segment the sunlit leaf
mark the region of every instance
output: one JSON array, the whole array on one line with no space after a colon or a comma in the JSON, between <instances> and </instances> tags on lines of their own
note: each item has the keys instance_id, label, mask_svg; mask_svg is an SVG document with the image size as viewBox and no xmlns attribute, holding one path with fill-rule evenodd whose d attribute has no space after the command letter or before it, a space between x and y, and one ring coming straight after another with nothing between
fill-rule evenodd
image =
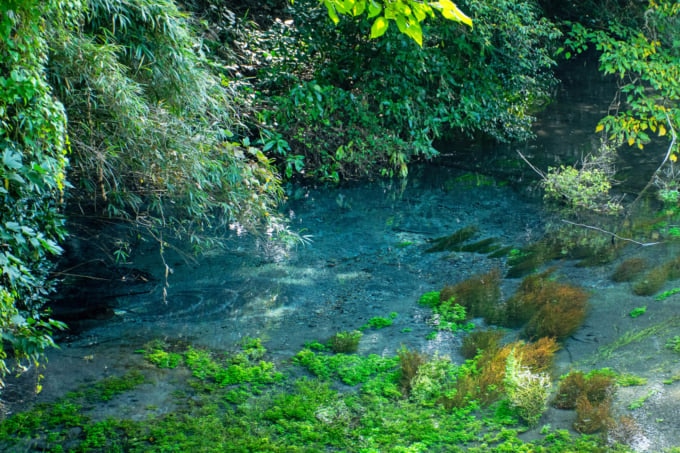
<instances>
[{"instance_id":1,"label":"sunlit leaf","mask_svg":"<svg viewBox=\"0 0 680 453\"><path fill-rule=\"evenodd\" d=\"M596 134L598 132L600 132L604 130L604 125L602 124L598 124L595 130Z\"/></svg>"},{"instance_id":2,"label":"sunlit leaf","mask_svg":"<svg viewBox=\"0 0 680 453\"><path fill-rule=\"evenodd\" d=\"M337 14L335 6L333 2L329 0L324 0L324 3L327 9L329 17L333 22L336 26L339 22L339 18Z\"/></svg>"},{"instance_id":3,"label":"sunlit leaf","mask_svg":"<svg viewBox=\"0 0 680 453\"><path fill-rule=\"evenodd\" d=\"M371 0L368 5L368 18L372 18L378 15L379 15L382 10L382 9L381 5L376 2Z\"/></svg>"},{"instance_id":4,"label":"sunlit leaf","mask_svg":"<svg viewBox=\"0 0 680 453\"><path fill-rule=\"evenodd\" d=\"M663 136L666 135L667 131L665 127L661 124L658 129L659 129L659 136Z\"/></svg>"},{"instance_id":5,"label":"sunlit leaf","mask_svg":"<svg viewBox=\"0 0 680 453\"><path fill-rule=\"evenodd\" d=\"M371 31L370 38L377 38L381 36L385 33L388 28L389 24L388 20L381 16L376 19L371 27Z\"/></svg>"},{"instance_id":6,"label":"sunlit leaf","mask_svg":"<svg viewBox=\"0 0 680 453\"><path fill-rule=\"evenodd\" d=\"M447 19L452 20L463 23L471 27L473 26L472 19L463 13L454 3L449 0L440 0L432 4L434 7L439 9L443 17Z\"/></svg>"},{"instance_id":7,"label":"sunlit leaf","mask_svg":"<svg viewBox=\"0 0 680 453\"><path fill-rule=\"evenodd\" d=\"M366 7L366 2L365 0L361 0L356 2L352 10L352 14L355 16L360 16L365 11Z\"/></svg>"},{"instance_id":8,"label":"sunlit leaf","mask_svg":"<svg viewBox=\"0 0 680 453\"><path fill-rule=\"evenodd\" d=\"M415 40L418 44L418 45L422 47L423 38L423 34L421 26L416 22L409 25L405 31L405 34Z\"/></svg>"}]
</instances>

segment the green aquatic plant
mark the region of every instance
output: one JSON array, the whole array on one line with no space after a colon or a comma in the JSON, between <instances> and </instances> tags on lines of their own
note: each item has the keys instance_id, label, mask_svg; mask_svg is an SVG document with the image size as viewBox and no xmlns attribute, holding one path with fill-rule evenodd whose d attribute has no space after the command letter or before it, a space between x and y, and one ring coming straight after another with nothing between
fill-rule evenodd
<instances>
[{"instance_id":1,"label":"green aquatic plant","mask_svg":"<svg viewBox=\"0 0 680 453\"><path fill-rule=\"evenodd\" d=\"M633 410L639 409L640 408L644 405L647 400L659 392L655 389L651 389L644 395L640 397L631 403L629 404L628 409Z\"/></svg>"},{"instance_id":2,"label":"green aquatic plant","mask_svg":"<svg viewBox=\"0 0 680 453\"><path fill-rule=\"evenodd\" d=\"M430 241L432 244L426 251L426 253L430 253L448 251L452 251L458 248L461 244L474 236L478 232L478 228L474 226L466 226L447 236L436 238Z\"/></svg>"},{"instance_id":3,"label":"green aquatic plant","mask_svg":"<svg viewBox=\"0 0 680 453\"><path fill-rule=\"evenodd\" d=\"M675 337L671 338L666 342L665 347L677 353L680 353L680 336L673 336Z\"/></svg>"},{"instance_id":4,"label":"green aquatic plant","mask_svg":"<svg viewBox=\"0 0 680 453\"><path fill-rule=\"evenodd\" d=\"M664 300L676 294L680 293L680 288L673 288L673 289L665 291L661 293L655 297L655 300L660 301Z\"/></svg>"},{"instance_id":5,"label":"green aquatic plant","mask_svg":"<svg viewBox=\"0 0 680 453\"><path fill-rule=\"evenodd\" d=\"M182 364L184 359L182 353L173 352L169 351L167 345L160 341L153 341L146 345L144 349L137 351L138 353L142 353L146 360L160 368L175 368L181 364Z\"/></svg>"},{"instance_id":6,"label":"green aquatic plant","mask_svg":"<svg viewBox=\"0 0 680 453\"><path fill-rule=\"evenodd\" d=\"M391 326L398 315L396 312L391 312L388 317L374 317L369 319L366 324L359 328L359 330L365 330L369 328L380 329Z\"/></svg>"},{"instance_id":7,"label":"green aquatic plant","mask_svg":"<svg viewBox=\"0 0 680 453\"><path fill-rule=\"evenodd\" d=\"M461 349L461 353L464 358L469 359L473 358L482 352L487 352L491 353L499 349L501 340L505 334L499 330L478 330L470 333L463 338Z\"/></svg>"},{"instance_id":8,"label":"green aquatic plant","mask_svg":"<svg viewBox=\"0 0 680 453\"><path fill-rule=\"evenodd\" d=\"M641 307L637 307L633 309L629 312L629 316L632 318L636 318L646 313L647 309L646 305Z\"/></svg>"},{"instance_id":9,"label":"green aquatic plant","mask_svg":"<svg viewBox=\"0 0 680 453\"><path fill-rule=\"evenodd\" d=\"M518 352L513 349L507 357L504 384L506 393L511 406L520 418L530 426L535 426L547 408L551 385L551 381L549 377L546 373L537 373L533 372L521 363L521 355L519 358L514 355Z\"/></svg>"},{"instance_id":10,"label":"green aquatic plant","mask_svg":"<svg viewBox=\"0 0 680 453\"><path fill-rule=\"evenodd\" d=\"M455 298L452 298L447 301L441 302L437 307L433 308L433 316L429 319L428 323L436 328L436 330L454 332L462 330L463 331L468 331L474 329L474 324L470 322L465 322L468 317L465 307L460 305L455 302Z\"/></svg>"},{"instance_id":11,"label":"green aquatic plant","mask_svg":"<svg viewBox=\"0 0 680 453\"><path fill-rule=\"evenodd\" d=\"M234 363L255 367L266 354L258 340L242 344L240 350L229 354L192 347L162 346L179 352L196 351L192 367L200 366L205 372L194 377L185 359L176 369L160 368L152 372L155 380L159 375L184 377L172 382L177 388L167 396L170 409L151 406L136 409L141 417L92 419L89 415L94 399L88 396L89 389L108 389L126 395L143 381L137 376L123 376L104 384L96 382L53 403L36 405L27 411L14 413L0 422L0 447L5 451L28 451L39 445L41 451L59 452L66 451L125 451L130 453L180 451L256 451L278 452L299 451L377 451L413 452L436 451L488 451L480 442L493 446L494 451L576 451L586 453L608 451L603 439L571 434L565 430L543 429L541 438L531 441L519 438L524 427L518 425L516 408L506 404L506 411L486 405L505 397L503 379L508 351L514 349L524 365L536 372L527 362L529 343L502 347L503 353L484 354L459 366L442 356L428 357L417 352L402 349L397 356L388 357L337 354L304 348L294 360L286 365L284 380L258 386L243 384L206 386L206 381L215 381L211 374ZM325 372L300 377L310 364ZM408 395L401 384L406 377L416 391ZM149 373L148 365L141 372ZM630 451L619 447L618 452Z\"/></svg>"},{"instance_id":12,"label":"green aquatic plant","mask_svg":"<svg viewBox=\"0 0 680 453\"><path fill-rule=\"evenodd\" d=\"M618 386L624 387L639 386L646 385L648 381L647 378L642 377L630 374L619 374L616 378L616 382Z\"/></svg>"},{"instance_id":13,"label":"green aquatic plant","mask_svg":"<svg viewBox=\"0 0 680 453\"><path fill-rule=\"evenodd\" d=\"M633 329L623 334L610 344L599 348L598 353L593 360L595 362L602 358L606 359L611 357L620 349L631 344L640 342L654 336L660 336L667 332L680 326L680 316L673 316L658 323L643 329Z\"/></svg>"},{"instance_id":14,"label":"green aquatic plant","mask_svg":"<svg viewBox=\"0 0 680 453\"><path fill-rule=\"evenodd\" d=\"M488 238L472 243L460 246L460 248L454 251L471 252L482 254L485 254L493 252L501 248L500 243L498 238Z\"/></svg>"},{"instance_id":15,"label":"green aquatic plant","mask_svg":"<svg viewBox=\"0 0 680 453\"><path fill-rule=\"evenodd\" d=\"M410 397L412 401L422 405L431 406L437 403L448 391L452 390L456 380L457 366L452 363L449 357L436 355L420 365L410 383Z\"/></svg>"},{"instance_id":16,"label":"green aquatic plant","mask_svg":"<svg viewBox=\"0 0 680 453\"><path fill-rule=\"evenodd\" d=\"M417 304L425 306L432 308L438 306L440 302L440 291L431 291L424 293L419 299Z\"/></svg>"},{"instance_id":17,"label":"green aquatic plant","mask_svg":"<svg viewBox=\"0 0 680 453\"><path fill-rule=\"evenodd\" d=\"M360 331L354 330L356 331L345 331L336 333L330 340L330 347L333 352L338 353L352 353L357 351L359 343L363 335Z\"/></svg>"}]
</instances>

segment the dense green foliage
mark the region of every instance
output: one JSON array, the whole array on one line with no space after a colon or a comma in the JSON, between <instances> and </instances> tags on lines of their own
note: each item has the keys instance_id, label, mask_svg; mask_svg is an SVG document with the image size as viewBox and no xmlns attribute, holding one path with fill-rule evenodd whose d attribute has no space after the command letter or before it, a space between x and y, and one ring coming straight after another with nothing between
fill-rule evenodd
<instances>
[{"instance_id":1,"label":"dense green foliage","mask_svg":"<svg viewBox=\"0 0 680 453\"><path fill-rule=\"evenodd\" d=\"M327 8L329 16L336 25L340 20L338 14L360 16L367 11L367 19L373 19L370 36L372 38L378 38L385 34L392 19L395 22L400 32L410 37L422 46L423 40L423 34L421 23L428 17L434 17L437 10L444 18L472 26L472 20L467 16L453 3L449 0L442 0L432 3L413 0L381 1L370 0L324 0L323 4Z\"/></svg>"},{"instance_id":2,"label":"dense green foliage","mask_svg":"<svg viewBox=\"0 0 680 453\"><path fill-rule=\"evenodd\" d=\"M649 144L668 143L666 155L654 175L653 184L657 187L660 200L673 204L677 202L680 191L680 175L674 165L680 154L677 132L680 127L680 41L677 36L680 25L680 6L677 2L661 0L635 4L628 2L622 13L613 15L609 20L591 24L580 22L568 22L569 30L563 46L558 52L568 58L584 52L590 47L597 51L601 73L615 77L618 84L617 93L610 105L608 115L602 119L595 130L603 135L601 150L577 172L574 168L558 169L549 179L562 178L570 172L578 174L578 181L571 178L571 188L579 185L581 180L593 180L579 197L572 197L565 189L558 192L577 206L586 204L599 210L610 205L607 199L609 182L613 176L611 169L611 151L625 145L642 149Z\"/></svg>"},{"instance_id":3,"label":"dense green foliage","mask_svg":"<svg viewBox=\"0 0 680 453\"><path fill-rule=\"evenodd\" d=\"M240 128L239 109L246 108L237 93L239 83L231 83L224 70L200 51L200 42L191 27L189 16L180 12L174 2L166 0L135 2L115 0L91 0L80 18L80 27L70 34L55 24L49 27L52 51L48 73L53 86L66 107L73 150L71 178L79 190L71 191L71 202L99 215L128 220L155 233L167 228L175 235L199 245L219 233L215 228L228 229L235 221L250 230L267 223L281 196L278 177L261 150L235 138Z\"/></svg>"},{"instance_id":4,"label":"dense green foliage","mask_svg":"<svg viewBox=\"0 0 680 453\"><path fill-rule=\"evenodd\" d=\"M475 30L453 26L445 20L431 20L421 48L401 33L388 31L380 40L368 40L365 31L370 25L366 20L342 20L334 27L308 2L295 2L291 24L281 24L280 38L270 50L273 63L262 71L258 85L262 94L265 147L276 151L291 169L304 169L306 174L332 180L376 173L406 175L408 162L417 157L431 158L437 155L433 140L486 136L502 141L522 140L531 136L531 113L548 99L552 84L550 46L560 33L548 22L540 18L538 9L529 2L466 2L465 7L475 21Z\"/></svg>"},{"instance_id":5,"label":"dense green foliage","mask_svg":"<svg viewBox=\"0 0 680 453\"><path fill-rule=\"evenodd\" d=\"M2 200L0 207L0 266L2 270L0 279L0 383L8 370L5 363L8 345L16 359L28 359L35 362L44 348L53 344L50 334L53 328L62 327L48 318L41 310L46 297L54 287L47 279L52 268L52 258L62 252L58 242L65 236L64 219L60 212L65 182L66 153L68 146L66 134L66 121L62 105L54 98L43 71L48 49L46 39L42 32L44 27L43 14L52 12L64 27L69 27L73 18L69 13L76 2L15 0L3 2L0 8L0 193Z\"/></svg>"}]
</instances>

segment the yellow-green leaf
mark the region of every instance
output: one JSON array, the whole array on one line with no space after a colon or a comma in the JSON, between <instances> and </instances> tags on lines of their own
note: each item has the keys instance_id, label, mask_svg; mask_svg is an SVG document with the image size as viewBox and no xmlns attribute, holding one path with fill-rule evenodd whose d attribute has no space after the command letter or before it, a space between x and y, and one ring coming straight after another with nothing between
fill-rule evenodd
<instances>
[{"instance_id":1,"label":"yellow-green leaf","mask_svg":"<svg viewBox=\"0 0 680 453\"><path fill-rule=\"evenodd\" d=\"M629 146L632 146L635 142L635 138L633 137L629 137L627 142Z\"/></svg>"},{"instance_id":2,"label":"yellow-green leaf","mask_svg":"<svg viewBox=\"0 0 680 453\"><path fill-rule=\"evenodd\" d=\"M447 19L452 20L463 23L471 27L473 26L472 19L463 13L454 3L449 0L440 0L432 4L434 7L440 9L441 15Z\"/></svg>"},{"instance_id":3,"label":"yellow-green leaf","mask_svg":"<svg viewBox=\"0 0 680 453\"><path fill-rule=\"evenodd\" d=\"M333 22L333 23L337 25L339 21L339 18L336 11L335 6L332 1L328 0L324 0L324 3L327 9L329 17Z\"/></svg>"},{"instance_id":4,"label":"yellow-green leaf","mask_svg":"<svg viewBox=\"0 0 680 453\"><path fill-rule=\"evenodd\" d=\"M360 16L365 11L366 7L366 0L360 0L355 3L355 4L351 13L355 16Z\"/></svg>"},{"instance_id":5,"label":"yellow-green leaf","mask_svg":"<svg viewBox=\"0 0 680 453\"><path fill-rule=\"evenodd\" d=\"M666 135L667 131L664 125L660 124L659 127L659 136L663 136Z\"/></svg>"},{"instance_id":6,"label":"yellow-green leaf","mask_svg":"<svg viewBox=\"0 0 680 453\"><path fill-rule=\"evenodd\" d=\"M368 17L369 19L379 15L382 10L382 6L373 0L369 0L368 7Z\"/></svg>"},{"instance_id":7,"label":"yellow-green leaf","mask_svg":"<svg viewBox=\"0 0 680 453\"><path fill-rule=\"evenodd\" d=\"M377 38L381 36L385 33L388 28L389 24L388 20L381 16L374 21L374 22L371 28L370 38Z\"/></svg>"},{"instance_id":8,"label":"yellow-green leaf","mask_svg":"<svg viewBox=\"0 0 680 453\"><path fill-rule=\"evenodd\" d=\"M399 14L397 15L396 16L395 21L401 33L407 34L408 25L406 19L403 15Z\"/></svg>"},{"instance_id":9,"label":"yellow-green leaf","mask_svg":"<svg viewBox=\"0 0 680 453\"><path fill-rule=\"evenodd\" d=\"M418 44L418 45L422 47L423 38L423 34L421 26L416 22L412 22L405 30L405 34L415 40Z\"/></svg>"},{"instance_id":10,"label":"yellow-green leaf","mask_svg":"<svg viewBox=\"0 0 680 453\"><path fill-rule=\"evenodd\" d=\"M598 124L595 130L596 134L598 132L600 132L604 130L604 125L602 124Z\"/></svg>"}]
</instances>

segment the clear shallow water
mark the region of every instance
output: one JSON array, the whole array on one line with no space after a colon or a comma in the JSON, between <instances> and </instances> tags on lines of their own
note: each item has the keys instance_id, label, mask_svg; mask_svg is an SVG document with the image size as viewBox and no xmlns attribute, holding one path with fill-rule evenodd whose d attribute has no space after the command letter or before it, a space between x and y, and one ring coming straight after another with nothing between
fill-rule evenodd
<instances>
[{"instance_id":1,"label":"clear shallow water","mask_svg":"<svg viewBox=\"0 0 680 453\"><path fill-rule=\"evenodd\" d=\"M173 270L164 302L164 269L155 243L140 244L131 259L144 278L118 279L115 285L103 285L100 291L79 293L80 303L104 303L112 308L103 318L79 324L79 330L60 338L61 350L50 351L41 394L37 398L26 391L26 384L14 383L2 394L16 411L28 402L54 399L79 386L144 365L140 355L133 353L151 340L164 339L222 350L235 350L241 337L260 337L275 360L286 361L308 341L325 340L338 331L356 329L373 317L397 314L393 327L367 331L360 345L360 353L393 354L402 344L431 353L438 351L457 359L461 337L443 333L431 342L424 338L432 330L426 323L429 312L416 304L420 295L496 267L508 269L504 258L491 259L482 254L461 252L426 253L432 240L471 225L478 227L477 239L496 238L504 245L521 247L542 237L546 224L557 220L543 208L532 170L516 165L515 148L447 145L444 158L435 165L414 166L408 180L364 182L337 188L292 186L284 211L291 220L291 229L311 238L311 243L287 251L274 246L258 250L252 238L234 238L229 247L193 260L171 250L165 256ZM619 390L616 410L634 417L643 428L637 444L639 451L656 451L680 443L677 432L679 384L664 385L662 381L680 373L679 358L663 346L669 337L680 334L680 322L669 322L657 334L614 348L618 339L674 318L680 295L661 301L633 295L629 283L613 284L609 278L614 267L624 259L640 255L655 263L673 258L678 244L668 243L653 247L627 246L610 265L591 268L576 267L576 261L555 261L557 278L584 286L591 294L591 311L585 324L558 352L556 376L572 368L587 369L609 366L622 373L632 373L649 378L647 386ZM571 94L549 109L537 124L538 139L520 149L542 168L559 163L572 163L594 146L590 134L601 113L604 86L583 85L589 96ZM155 380L132 394L91 410L99 417L115 415L141 419L151 410L171 412L175 383L159 372ZM567 429L573 421L573 412L550 410L542 422ZM520 279L504 279L502 287L503 299L512 295ZM649 311L641 318L630 318L629 311L645 305ZM643 409L628 410L630 404L648 393ZM647 180L644 173L630 180ZM606 347L613 348L610 354L601 353ZM671 281L663 289L674 288Z\"/></svg>"}]
</instances>

